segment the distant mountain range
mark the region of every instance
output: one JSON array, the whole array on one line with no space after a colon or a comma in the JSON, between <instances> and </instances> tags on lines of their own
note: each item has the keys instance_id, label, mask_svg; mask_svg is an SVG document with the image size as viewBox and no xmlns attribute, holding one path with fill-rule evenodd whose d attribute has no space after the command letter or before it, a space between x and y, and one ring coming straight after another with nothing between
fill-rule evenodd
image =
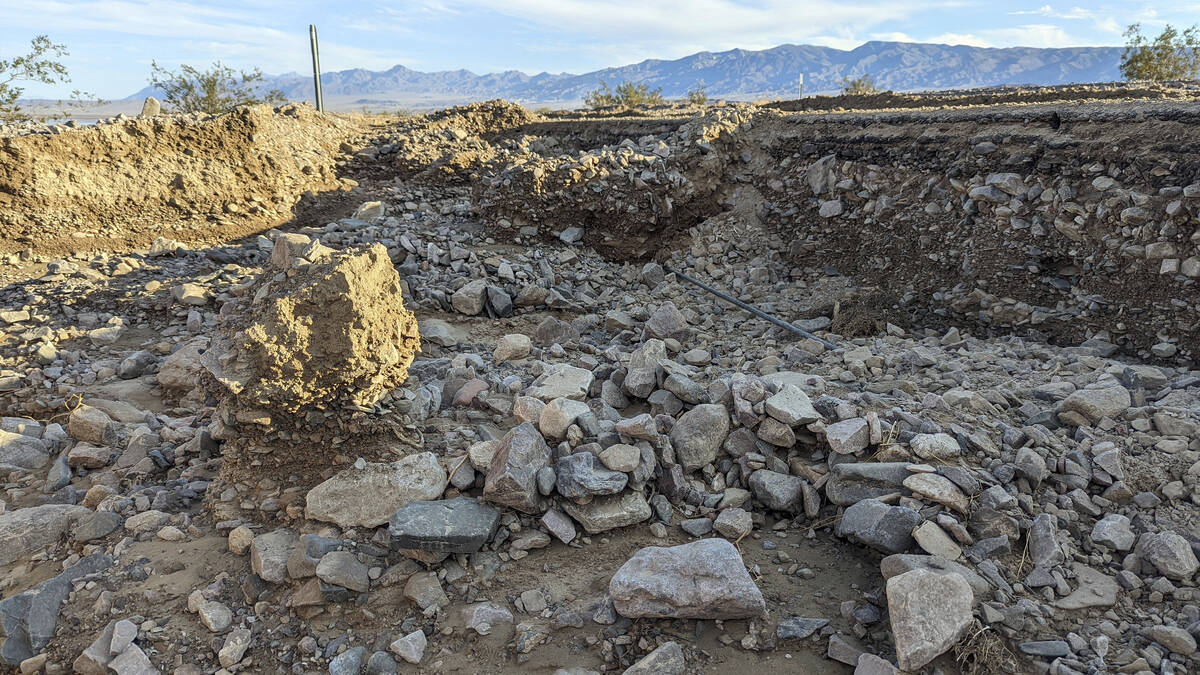
<instances>
[{"instance_id":1,"label":"distant mountain range","mask_svg":"<svg viewBox=\"0 0 1200 675\"><path fill-rule=\"evenodd\" d=\"M808 45L784 45L760 51L736 49L723 52L702 52L674 60L653 60L581 74L529 74L513 71L480 75L464 70L424 73L398 65L384 72L359 69L322 73L322 84L327 105L343 108L362 106L444 105L499 97L524 103L578 103L603 81L613 85L626 81L644 82L652 88L661 87L666 98L680 97L703 81L710 98L745 99L795 97L803 75L805 95L838 92L843 78L870 74L878 87L898 91L970 88L1006 85L1048 85L1119 80L1118 64L1122 47L1036 48L995 48L873 41L849 51ZM266 87L281 90L291 100L312 100L312 76L291 73L265 77ZM137 99L157 93L149 86L128 98Z\"/></svg>"}]
</instances>

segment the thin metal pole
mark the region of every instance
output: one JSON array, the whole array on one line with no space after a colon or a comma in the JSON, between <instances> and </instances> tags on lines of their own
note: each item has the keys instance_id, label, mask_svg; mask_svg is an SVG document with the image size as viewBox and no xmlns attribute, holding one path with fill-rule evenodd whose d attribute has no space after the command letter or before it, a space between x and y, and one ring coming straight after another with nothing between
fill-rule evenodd
<instances>
[{"instance_id":1,"label":"thin metal pole","mask_svg":"<svg viewBox=\"0 0 1200 675\"><path fill-rule=\"evenodd\" d=\"M793 325L768 314L750 305L711 287L681 272L664 266L666 272L675 274L685 280L718 297L775 325L813 340L832 350L840 349L837 345L814 335Z\"/></svg>"},{"instance_id":2,"label":"thin metal pole","mask_svg":"<svg viewBox=\"0 0 1200 675\"><path fill-rule=\"evenodd\" d=\"M323 101L323 97L320 78L320 70L318 44L317 34L315 25L310 25L310 37L313 67L315 102L316 107L319 112L324 112Z\"/></svg>"}]
</instances>

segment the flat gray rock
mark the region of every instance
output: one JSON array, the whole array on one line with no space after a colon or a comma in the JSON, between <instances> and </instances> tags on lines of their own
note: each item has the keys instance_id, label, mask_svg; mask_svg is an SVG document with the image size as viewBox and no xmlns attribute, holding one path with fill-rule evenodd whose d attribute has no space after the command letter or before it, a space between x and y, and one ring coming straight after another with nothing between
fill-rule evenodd
<instances>
[{"instance_id":1,"label":"flat gray rock","mask_svg":"<svg viewBox=\"0 0 1200 675\"><path fill-rule=\"evenodd\" d=\"M846 509L837 528L838 535L885 553L904 553L914 546L915 542L912 536L912 530L923 520L919 513L906 507L888 505L874 499L865 499Z\"/></svg>"},{"instance_id":2,"label":"flat gray rock","mask_svg":"<svg viewBox=\"0 0 1200 675\"><path fill-rule=\"evenodd\" d=\"M724 539L710 538L672 547L649 547L641 549L614 574L609 585L609 594L618 613L629 618L644 618L732 619L758 617L765 611L765 603L761 592L751 579L739 553L733 544Z\"/></svg>"},{"instance_id":3,"label":"flat gray rock","mask_svg":"<svg viewBox=\"0 0 1200 675\"><path fill-rule=\"evenodd\" d=\"M908 464L903 462L878 463L874 462L847 462L834 465L830 472L830 477L825 487L826 496L832 503L842 506L849 506L865 499L877 498L892 493L903 492L903 481L912 474L908 470Z\"/></svg>"},{"instance_id":4,"label":"flat gray rock","mask_svg":"<svg viewBox=\"0 0 1200 675\"><path fill-rule=\"evenodd\" d=\"M389 530L393 547L403 549L412 549L458 553L478 552L491 536L499 521L499 511L468 497L459 497L454 499L410 502L396 511L391 518Z\"/></svg>"},{"instance_id":5,"label":"flat gray rock","mask_svg":"<svg viewBox=\"0 0 1200 675\"><path fill-rule=\"evenodd\" d=\"M650 518L652 514L651 508L640 491L628 491L622 494L598 497L586 504L564 503L563 508L570 516L581 523L586 531L593 534L642 522Z\"/></svg>"},{"instance_id":6,"label":"flat gray rock","mask_svg":"<svg viewBox=\"0 0 1200 675\"><path fill-rule=\"evenodd\" d=\"M48 504L14 510L0 515L0 565L7 565L28 554L34 553L57 542L62 535L78 521L92 512L87 507L65 504Z\"/></svg>"},{"instance_id":7,"label":"flat gray rock","mask_svg":"<svg viewBox=\"0 0 1200 675\"><path fill-rule=\"evenodd\" d=\"M335 523L343 528L358 527L376 527L387 522L395 511L411 501L438 499L450 480L434 453L422 452L388 463L368 463L364 469L351 468L341 471L308 492L306 504L307 516L312 519Z\"/></svg>"},{"instance_id":8,"label":"flat gray rock","mask_svg":"<svg viewBox=\"0 0 1200 675\"><path fill-rule=\"evenodd\" d=\"M50 579L27 591L0 601L0 627L5 638L0 646L0 662L14 667L42 651L54 636L59 613L72 588L74 581L82 577L106 570L113 565L112 557L102 553L96 553L86 557L54 578Z\"/></svg>"},{"instance_id":9,"label":"flat gray rock","mask_svg":"<svg viewBox=\"0 0 1200 675\"><path fill-rule=\"evenodd\" d=\"M952 647L962 638L972 623L973 594L970 586L961 576L918 569L888 579L886 586L889 613L899 666L903 670L915 672Z\"/></svg>"}]
</instances>

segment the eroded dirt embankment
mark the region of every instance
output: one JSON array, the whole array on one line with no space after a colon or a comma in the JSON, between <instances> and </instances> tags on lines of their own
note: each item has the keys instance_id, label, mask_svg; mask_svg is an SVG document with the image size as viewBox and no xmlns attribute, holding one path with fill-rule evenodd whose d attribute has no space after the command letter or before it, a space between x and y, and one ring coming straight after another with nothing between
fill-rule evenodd
<instances>
[{"instance_id":1,"label":"eroded dirt embankment","mask_svg":"<svg viewBox=\"0 0 1200 675\"><path fill-rule=\"evenodd\" d=\"M0 252L34 248L39 254L83 250L125 250L146 246L160 235L195 242L226 240L287 220L303 192L331 190L343 186L336 174L341 144L360 128L361 121L317 114L310 106L289 105L279 108L259 105L212 117L162 116L40 134L0 138Z\"/></svg>"},{"instance_id":2,"label":"eroded dirt embankment","mask_svg":"<svg viewBox=\"0 0 1200 675\"><path fill-rule=\"evenodd\" d=\"M787 114L746 106L712 109L666 132L584 149L548 136L482 164L476 175L476 204L498 237L517 239L536 235L581 240L610 255L644 257L660 252L664 243L708 218L738 209L782 238L791 262L849 276L875 292L851 306L834 328L849 334L876 332L887 322L903 325L965 324L986 332L1015 332L1071 345L1094 338L1151 357L1188 360L1195 354L1200 327L1200 227L1200 164L1194 153L1200 139L1190 105L1141 103L1116 105L1024 106L909 113ZM763 199L746 209L746 191L736 187L753 187Z\"/></svg>"}]
</instances>

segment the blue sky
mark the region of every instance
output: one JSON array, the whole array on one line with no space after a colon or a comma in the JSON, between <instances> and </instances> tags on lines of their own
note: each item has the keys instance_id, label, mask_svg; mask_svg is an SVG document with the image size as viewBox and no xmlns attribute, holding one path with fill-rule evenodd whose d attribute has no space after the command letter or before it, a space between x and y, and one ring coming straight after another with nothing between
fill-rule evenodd
<instances>
[{"instance_id":1,"label":"blue sky","mask_svg":"<svg viewBox=\"0 0 1200 675\"><path fill-rule=\"evenodd\" d=\"M813 44L849 49L873 39L995 46L1031 46L1046 47L1120 45L1125 25L1140 21L1150 33L1167 23L1183 26L1200 20L1200 1L1167 0L1083 3L1058 3L982 0L503 0L422 0L338 2L255 0L189 2L185 0L0 0L0 59L22 53L32 36L44 33L71 49L67 62L74 83L63 87L28 86L26 96L62 96L77 87L111 99L125 97L146 85L152 58L167 66L208 64L217 59L236 68L260 67L267 74L309 70L307 24L316 23L321 37L322 67L327 71L361 67L378 71L399 64L418 70L468 69L478 73L512 69L529 72L582 72L654 58L672 59L703 50L762 49L784 43Z\"/></svg>"}]
</instances>

